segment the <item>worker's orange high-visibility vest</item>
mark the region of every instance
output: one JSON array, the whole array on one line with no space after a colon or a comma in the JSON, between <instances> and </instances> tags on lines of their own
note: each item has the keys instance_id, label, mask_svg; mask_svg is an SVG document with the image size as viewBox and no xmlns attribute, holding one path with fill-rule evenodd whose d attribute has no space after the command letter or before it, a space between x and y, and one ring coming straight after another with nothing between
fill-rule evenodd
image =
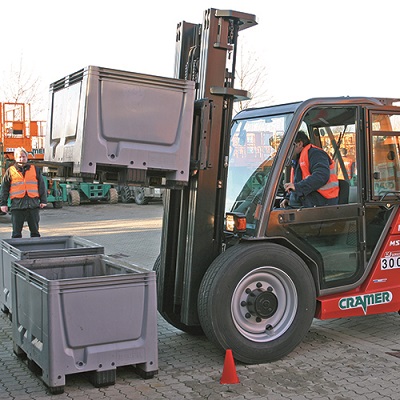
<instances>
[{"instance_id":1,"label":"worker's orange high-visibility vest","mask_svg":"<svg viewBox=\"0 0 400 400\"><path fill-rule=\"evenodd\" d=\"M346 169L347 174L349 179L352 178L352 173L353 173L352 169L353 163L354 165L354 160L353 160L349 157L345 156L343 157L342 157L344 165Z\"/></svg>"},{"instance_id":2,"label":"worker's orange high-visibility vest","mask_svg":"<svg viewBox=\"0 0 400 400\"><path fill-rule=\"evenodd\" d=\"M35 198L39 197L38 186L38 182L36 172L36 168L32 165L25 173L25 177L15 166L11 166L10 169L11 178L10 193L10 199L19 198L23 198L27 194L30 198Z\"/></svg>"},{"instance_id":3,"label":"worker's orange high-visibility vest","mask_svg":"<svg viewBox=\"0 0 400 400\"><path fill-rule=\"evenodd\" d=\"M339 188L337 175L334 173L335 167L334 163L332 159L330 159L330 177L327 183L319 189L317 191L324 197L328 199L334 198L338 197L339 193ZM302 174L302 179L306 179L307 177L311 175L310 170L308 153L310 148L313 147L318 149L323 150L316 146L309 144L303 148L300 154L299 160L299 164ZM294 182L294 172L292 168L291 182Z\"/></svg>"}]
</instances>

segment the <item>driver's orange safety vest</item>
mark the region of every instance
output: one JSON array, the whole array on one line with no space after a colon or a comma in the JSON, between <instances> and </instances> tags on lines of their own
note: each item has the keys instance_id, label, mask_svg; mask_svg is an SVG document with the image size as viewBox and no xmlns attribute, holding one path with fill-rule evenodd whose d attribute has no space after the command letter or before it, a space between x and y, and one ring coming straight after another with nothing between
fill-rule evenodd
<instances>
[{"instance_id":1,"label":"driver's orange safety vest","mask_svg":"<svg viewBox=\"0 0 400 400\"><path fill-rule=\"evenodd\" d=\"M330 199L338 197L339 193L339 189L338 178L335 172L335 164L331 158L330 160L330 177L327 183L323 186L317 190L324 198ZM310 167L308 153L311 147L324 151L317 146L311 145L313 144L309 144L301 151L299 159L299 164L302 174L302 179L305 179L312 174L310 172Z\"/></svg>"}]
</instances>

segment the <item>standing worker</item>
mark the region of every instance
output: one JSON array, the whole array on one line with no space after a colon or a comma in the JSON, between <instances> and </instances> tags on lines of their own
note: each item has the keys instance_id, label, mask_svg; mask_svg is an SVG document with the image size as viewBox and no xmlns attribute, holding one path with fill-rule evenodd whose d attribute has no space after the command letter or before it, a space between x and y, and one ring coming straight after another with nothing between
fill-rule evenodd
<instances>
[{"instance_id":1,"label":"standing worker","mask_svg":"<svg viewBox=\"0 0 400 400\"><path fill-rule=\"evenodd\" d=\"M284 186L287 196L281 203L281 208L292 207L311 207L338 204L339 188L338 183L338 179L335 173L335 164L328 154L320 148L311 144L309 139L304 131L299 131L296 136L295 143L293 166L293 175L290 183L286 183Z\"/></svg>"},{"instance_id":2,"label":"standing worker","mask_svg":"<svg viewBox=\"0 0 400 400\"><path fill-rule=\"evenodd\" d=\"M20 147L14 150L14 156L15 164L8 168L2 180L1 193L1 212L8 213L8 199L10 196L11 204L12 238L21 238L23 226L25 221L28 223L31 237L40 237L39 230L39 210L47 205L47 197L45 185L40 169L34 165L28 164L28 153L24 148Z\"/></svg>"}]
</instances>

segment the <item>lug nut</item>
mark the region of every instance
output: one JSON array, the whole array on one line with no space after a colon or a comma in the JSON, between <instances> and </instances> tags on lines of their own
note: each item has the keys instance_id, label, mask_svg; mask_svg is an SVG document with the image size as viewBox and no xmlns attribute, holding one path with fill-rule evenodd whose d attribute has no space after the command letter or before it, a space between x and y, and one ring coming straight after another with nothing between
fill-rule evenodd
<instances>
[{"instance_id":1,"label":"lug nut","mask_svg":"<svg viewBox=\"0 0 400 400\"><path fill-rule=\"evenodd\" d=\"M265 330L268 331L272 329L274 327L270 324L266 325L266 326Z\"/></svg>"}]
</instances>

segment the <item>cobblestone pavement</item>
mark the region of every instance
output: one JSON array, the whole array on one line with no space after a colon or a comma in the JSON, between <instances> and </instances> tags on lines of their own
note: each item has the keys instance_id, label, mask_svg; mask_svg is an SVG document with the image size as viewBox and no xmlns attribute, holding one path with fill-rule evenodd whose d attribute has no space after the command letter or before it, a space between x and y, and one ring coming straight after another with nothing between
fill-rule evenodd
<instances>
[{"instance_id":1,"label":"cobblestone pavement","mask_svg":"<svg viewBox=\"0 0 400 400\"><path fill-rule=\"evenodd\" d=\"M290 355L279 361L270 364L248 365L235 363L240 384L220 384L225 355L213 346L205 337L189 335L177 330L160 318L158 322L159 366L158 373L152 379L143 379L137 375L132 367L118 367L115 385L96 389L83 374L67 375L64 393L51 396L42 382L27 366L27 362L16 357L13 352L12 326L6 314L0 312L0 399L72 399L77 400L118 399L266 399L270 400L287 399L299 400L308 399L332 400L379 399L400 399L398 379L400 372L400 337L399 333L400 318L397 313L348 319L321 321L315 320L306 338ZM41 236L72 235L83 237L105 246L105 253L151 269L159 250L162 209L162 204L155 203L139 207L135 204L94 204L43 210L41 216ZM0 239L9 238L11 229L9 216L1 216L0 221Z\"/></svg>"}]
</instances>

